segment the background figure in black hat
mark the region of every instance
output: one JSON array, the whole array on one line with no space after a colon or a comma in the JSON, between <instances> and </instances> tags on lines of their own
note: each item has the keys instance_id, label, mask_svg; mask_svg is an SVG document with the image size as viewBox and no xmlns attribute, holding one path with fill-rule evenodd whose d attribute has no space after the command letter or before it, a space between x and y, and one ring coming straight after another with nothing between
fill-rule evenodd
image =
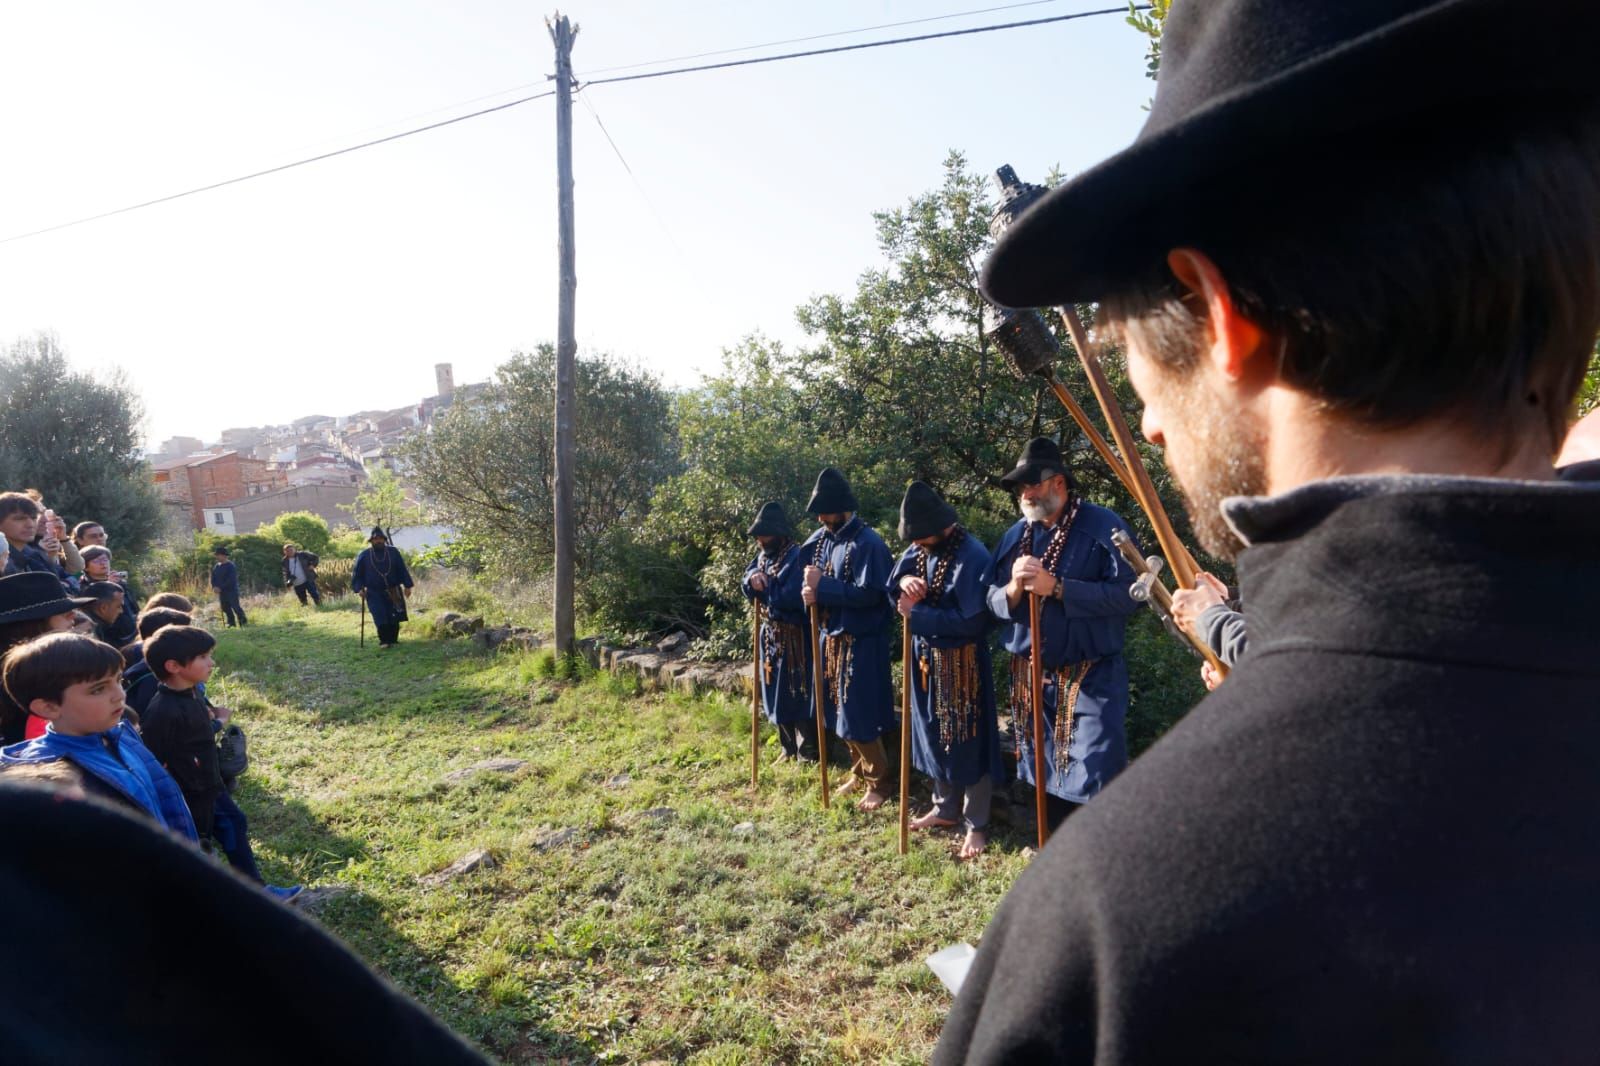
<instances>
[{"instance_id":1,"label":"background figure in black hat","mask_svg":"<svg viewBox=\"0 0 1600 1066\"><path fill-rule=\"evenodd\" d=\"M1100 303L1099 332L1122 338L1149 441L1164 448L1204 546L1236 557L1250 648L1224 682L1064 828L1016 883L989 927L946 1026L935 1062L1543 1063L1588 1060L1599 1046L1600 726L1600 483L1553 466L1600 327L1600 83L1593 76L1600 4L1557 0L1531 21L1513 0L1214 0L1173 4L1150 119L1135 146L1051 192L1001 239L986 268L986 294L1008 304Z\"/></svg>"},{"instance_id":2,"label":"background figure in black hat","mask_svg":"<svg viewBox=\"0 0 1600 1066\"><path fill-rule=\"evenodd\" d=\"M842 795L864 786L860 807L875 810L887 799L888 762L881 736L895 727L888 634L892 611L884 595L893 560L881 537L856 516L857 502L843 473L828 467L820 473L807 511L816 515L821 526L800 549L805 562L803 596L808 606L814 602L822 607L823 701L828 727L845 741L852 758L852 773L836 791Z\"/></svg>"},{"instance_id":3,"label":"background figure in black hat","mask_svg":"<svg viewBox=\"0 0 1600 1066\"><path fill-rule=\"evenodd\" d=\"M1122 655L1126 618L1140 607L1127 593L1135 575L1109 539L1115 529L1132 533L1121 517L1080 497L1056 442L1042 437L1030 441L1014 469L1001 478L1002 486L1016 493L1023 518L1006 532L995 550L993 567L987 578L989 607L1004 626L1004 648L1011 654L1009 706L1018 747L1018 769L1021 779L1034 785L1028 593L1041 594L1045 783L1050 830L1106 786L1127 764L1125 721L1129 695L1127 663Z\"/></svg>"},{"instance_id":4,"label":"background figure in black hat","mask_svg":"<svg viewBox=\"0 0 1600 1066\"><path fill-rule=\"evenodd\" d=\"M959 857L969 859L985 850L993 784L1002 774L991 659L986 637L991 623L985 579L992 560L985 546L959 525L956 511L924 482L911 482L901 505L899 536L912 542L899 559L889 579L888 594L912 632L912 756L915 767L932 779L934 808L909 824L916 829L963 824L967 830Z\"/></svg>"},{"instance_id":5,"label":"background figure in black hat","mask_svg":"<svg viewBox=\"0 0 1600 1066\"><path fill-rule=\"evenodd\" d=\"M211 572L211 584L216 593L228 627L247 625L247 620L241 605L237 566L231 560L230 550L218 545L213 554L216 561Z\"/></svg>"},{"instance_id":6,"label":"background figure in black hat","mask_svg":"<svg viewBox=\"0 0 1600 1066\"><path fill-rule=\"evenodd\" d=\"M782 750L781 759L800 757L814 761L817 757L814 708L811 699L812 658L806 609L802 595L804 565L799 547L793 540L793 530L781 505L775 501L766 503L747 532L760 543L760 550L747 568L741 585L745 595L761 609L760 646L761 675L755 681L761 688L764 711L777 730Z\"/></svg>"},{"instance_id":7,"label":"background figure in black hat","mask_svg":"<svg viewBox=\"0 0 1600 1066\"><path fill-rule=\"evenodd\" d=\"M397 644L400 624L408 620L407 603L413 582L400 551L389 546L387 536L381 528L374 527L369 537L369 547L359 554L353 567L351 585L353 591L364 598L378 634L380 648L387 649Z\"/></svg>"}]
</instances>

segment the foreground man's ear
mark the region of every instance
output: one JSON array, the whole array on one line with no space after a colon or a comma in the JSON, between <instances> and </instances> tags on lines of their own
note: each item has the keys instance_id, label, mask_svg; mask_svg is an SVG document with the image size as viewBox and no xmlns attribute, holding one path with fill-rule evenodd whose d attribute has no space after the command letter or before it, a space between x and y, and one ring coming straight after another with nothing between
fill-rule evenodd
<instances>
[{"instance_id":1,"label":"foreground man's ear","mask_svg":"<svg viewBox=\"0 0 1600 1066\"><path fill-rule=\"evenodd\" d=\"M1185 247L1171 250L1166 258L1169 268L1182 286L1205 306L1207 337L1204 358L1213 370L1230 380L1240 382L1253 378L1259 382L1267 374L1275 375L1278 369L1274 360L1267 358L1266 336L1257 324L1243 315L1235 303L1226 280L1213 260L1197 249Z\"/></svg>"}]
</instances>

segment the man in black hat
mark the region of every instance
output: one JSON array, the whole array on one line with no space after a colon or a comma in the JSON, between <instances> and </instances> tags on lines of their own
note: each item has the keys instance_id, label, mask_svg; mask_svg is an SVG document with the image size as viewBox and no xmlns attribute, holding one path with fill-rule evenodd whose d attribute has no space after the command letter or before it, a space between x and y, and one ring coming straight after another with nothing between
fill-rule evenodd
<instances>
[{"instance_id":1,"label":"man in black hat","mask_svg":"<svg viewBox=\"0 0 1600 1066\"><path fill-rule=\"evenodd\" d=\"M1600 88L1592 74L1600 6L1566 0L1530 11L1507 0L1221 0L1173 5L1152 113L1135 146L1051 192L1010 227L985 268L985 292L1010 306L1101 301L1101 331L1124 339L1148 439L1165 447L1205 546L1235 553L1251 646L1228 679L1059 834L1001 904L948 1021L935 1062L1556 1062L1588 1059L1600 1045L1600 773L1600 555L1600 484L1556 475L1552 462L1600 325Z\"/></svg>"},{"instance_id":2,"label":"man in black hat","mask_svg":"<svg viewBox=\"0 0 1600 1066\"><path fill-rule=\"evenodd\" d=\"M210 575L211 584L216 593L228 627L248 625L240 600L240 592L237 566L231 560L231 553L227 547L219 545L213 551L215 562Z\"/></svg>"},{"instance_id":3,"label":"man in black hat","mask_svg":"<svg viewBox=\"0 0 1600 1066\"><path fill-rule=\"evenodd\" d=\"M923 481L910 482L901 505L899 535L910 543L890 575L889 595L912 632L912 763L932 780L933 808L909 823L914 830L962 824L967 830L958 856L965 861L985 850L993 784L1002 771L991 661L987 638L990 623L985 578L992 562L985 546L960 525L955 510Z\"/></svg>"},{"instance_id":4,"label":"man in black hat","mask_svg":"<svg viewBox=\"0 0 1600 1066\"><path fill-rule=\"evenodd\" d=\"M352 591L364 598L378 635L380 648L385 650L398 644L399 626L408 619L407 602L414 584L399 550L390 547L385 532L379 527L374 527L369 537L369 547L358 554L352 570Z\"/></svg>"},{"instance_id":5,"label":"man in black hat","mask_svg":"<svg viewBox=\"0 0 1600 1066\"><path fill-rule=\"evenodd\" d=\"M1056 442L1043 436L1030 441L1013 469L1000 478L1003 487L1016 494L1022 518L1001 537L986 581L990 611L1003 623L1003 646L1010 655L1009 707L1018 748L1018 777L1035 787L1029 595L1039 596L1043 678L1044 760L1047 821L1051 831L1110 782L1127 764L1125 722L1129 696L1128 668L1123 653L1126 619L1140 607L1128 593L1135 575L1111 540L1113 531L1131 532L1125 521L1110 510L1082 499Z\"/></svg>"},{"instance_id":6,"label":"man in black hat","mask_svg":"<svg viewBox=\"0 0 1600 1066\"><path fill-rule=\"evenodd\" d=\"M293 590L302 606L306 606L308 598L320 607L320 592L317 585L316 568L321 561L315 553L299 549L292 543L284 543L282 551L281 569L286 585Z\"/></svg>"},{"instance_id":7,"label":"man in black hat","mask_svg":"<svg viewBox=\"0 0 1600 1066\"><path fill-rule=\"evenodd\" d=\"M819 475L807 511L817 516L820 525L801 549L801 558L809 563L804 570L803 601L820 606L823 662L823 704L828 727L844 741L852 758L852 774L836 789L840 795L865 788L859 804L865 810L876 810L887 799L888 760L881 736L895 727L888 636L892 612L884 593L893 561L881 537L855 514L858 504L843 473L827 467Z\"/></svg>"},{"instance_id":8,"label":"man in black hat","mask_svg":"<svg viewBox=\"0 0 1600 1066\"><path fill-rule=\"evenodd\" d=\"M764 711L777 730L781 747L780 759L801 758L816 761L815 712L811 701L812 660L806 609L803 599L803 566L799 547L793 540L793 529L780 503L771 500L763 506L746 534L757 539L761 549L748 566L741 585L745 595L761 611L760 642L761 675L755 681L761 688Z\"/></svg>"}]
</instances>

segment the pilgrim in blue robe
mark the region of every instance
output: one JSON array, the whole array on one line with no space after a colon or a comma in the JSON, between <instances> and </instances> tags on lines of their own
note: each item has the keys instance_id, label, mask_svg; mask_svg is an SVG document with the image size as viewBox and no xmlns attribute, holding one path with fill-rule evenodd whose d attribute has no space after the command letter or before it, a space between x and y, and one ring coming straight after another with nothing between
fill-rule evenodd
<instances>
[{"instance_id":1,"label":"pilgrim in blue robe","mask_svg":"<svg viewBox=\"0 0 1600 1066\"><path fill-rule=\"evenodd\" d=\"M1041 603L1044 723L1045 790L1050 794L1075 803L1087 802L1127 765L1125 722L1129 697L1127 665L1123 655L1126 618L1141 606L1127 594L1136 575L1110 541L1113 530L1131 531L1118 515L1093 503L1076 501L1078 509L1053 572L1062 583L1062 599L1048 598ZM1003 647L1014 656L1009 704L1018 745L1018 772L1023 781L1034 784L1028 658L1031 652L1027 593L1011 608L1005 590L1026 535L1032 556L1043 557L1052 533L1042 524L1021 520L1001 537L987 581L989 610L1003 623ZM1064 695L1072 710L1071 720L1059 722L1066 744L1058 746L1058 713Z\"/></svg>"},{"instance_id":2,"label":"pilgrim in blue robe","mask_svg":"<svg viewBox=\"0 0 1600 1066\"><path fill-rule=\"evenodd\" d=\"M776 726L810 722L814 717L811 690L812 657L807 610L802 599L804 563L799 546L787 540L774 558L760 551L748 566L741 585L746 598L760 604L762 612L760 639L762 671L759 678L765 715ZM761 592L751 588L750 577L760 569L767 574L767 584Z\"/></svg>"},{"instance_id":3,"label":"pilgrim in blue robe","mask_svg":"<svg viewBox=\"0 0 1600 1066\"><path fill-rule=\"evenodd\" d=\"M395 626L409 619L402 598L398 606L390 600L387 589L413 586L413 582L401 553L390 545L380 550L370 547L360 552L353 567L351 585L352 591L364 597L375 626Z\"/></svg>"},{"instance_id":4,"label":"pilgrim in blue robe","mask_svg":"<svg viewBox=\"0 0 1600 1066\"><path fill-rule=\"evenodd\" d=\"M820 566L825 572L816 590L816 601L821 609L822 651L825 663L823 700L827 727L843 740L869 744L896 726L890 675L889 632L892 611L884 594L893 559L881 537L854 514L835 534L820 526L800 549L801 564Z\"/></svg>"},{"instance_id":5,"label":"pilgrim in blue robe","mask_svg":"<svg viewBox=\"0 0 1600 1066\"><path fill-rule=\"evenodd\" d=\"M1002 770L991 657L986 636L992 621L988 608L986 579L991 565L990 553L976 537L965 533L949 567L937 602L930 602L938 560L937 552L922 553L914 544L901 555L889 579L888 592L891 603L898 603L902 577L915 576L927 581L930 594L912 608L909 623L912 635L911 742L913 766L931 778L967 789L987 775L998 781Z\"/></svg>"}]
</instances>

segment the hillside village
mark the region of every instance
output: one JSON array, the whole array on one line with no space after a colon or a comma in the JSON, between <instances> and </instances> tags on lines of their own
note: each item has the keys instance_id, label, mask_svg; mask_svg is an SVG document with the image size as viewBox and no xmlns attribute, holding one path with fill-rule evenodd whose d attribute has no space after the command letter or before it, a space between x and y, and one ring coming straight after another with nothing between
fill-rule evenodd
<instances>
[{"instance_id":1,"label":"hillside village","mask_svg":"<svg viewBox=\"0 0 1600 1066\"><path fill-rule=\"evenodd\" d=\"M166 510L168 531L176 537L204 529L223 536L249 532L287 512L309 511L325 519L330 526L350 523L350 507L372 472L381 469L403 474L401 447L412 435L425 431L456 401L480 395L487 383L454 385L452 363L440 363L435 366L435 392L413 404L390 410L369 410L336 417L313 413L286 424L225 429L218 440L208 443L196 437L176 436L164 441L146 457Z\"/></svg>"}]
</instances>

